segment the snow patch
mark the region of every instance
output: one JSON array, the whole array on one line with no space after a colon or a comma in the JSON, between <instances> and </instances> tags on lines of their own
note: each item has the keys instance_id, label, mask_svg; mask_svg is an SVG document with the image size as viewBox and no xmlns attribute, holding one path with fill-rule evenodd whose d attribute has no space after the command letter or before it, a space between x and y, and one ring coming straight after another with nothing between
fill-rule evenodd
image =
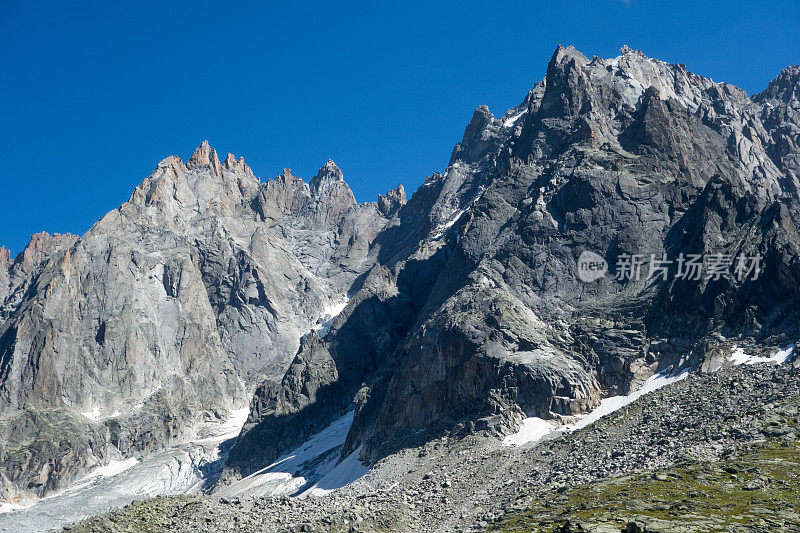
<instances>
[{"instance_id":1,"label":"snow patch","mask_svg":"<svg viewBox=\"0 0 800 533\"><path fill-rule=\"evenodd\" d=\"M589 413L581 416L575 424L565 426L571 431L580 429L588 426L605 416L614 412L632 403L640 398L665 386L673 384L686 378L689 374L689 369L686 369L675 375L671 376L664 372L655 374L646 380L640 388L628 395L611 397L601 400L600 405Z\"/></svg>"},{"instance_id":2,"label":"snow patch","mask_svg":"<svg viewBox=\"0 0 800 533\"><path fill-rule=\"evenodd\" d=\"M94 407L90 410L81 413L82 416L93 421L98 422L109 419L118 417L124 414L136 411L142 407L142 404L139 404L130 411L124 413L118 410L114 411L107 416L101 415L101 411L99 407Z\"/></svg>"},{"instance_id":3,"label":"snow patch","mask_svg":"<svg viewBox=\"0 0 800 533\"><path fill-rule=\"evenodd\" d=\"M250 413L249 405L240 409L236 409L231 411L228 418L223 423L216 423L212 422L203 426L199 431L201 439L194 441L200 443L210 443L220 441L224 441L238 436Z\"/></svg>"},{"instance_id":4,"label":"snow patch","mask_svg":"<svg viewBox=\"0 0 800 533\"><path fill-rule=\"evenodd\" d=\"M225 422L213 422L205 424L198 429L201 439L177 445L141 460L131 459L111 462L92 471L75 485L65 491L38 500L0 504L0 531L24 531L34 533L61 529L65 525L73 523L123 507L136 499L170 495L194 494L204 489L219 475L228 447L222 445L238 435L249 413L248 406L232 411Z\"/></svg>"},{"instance_id":5,"label":"snow patch","mask_svg":"<svg viewBox=\"0 0 800 533\"><path fill-rule=\"evenodd\" d=\"M344 299L337 303L324 307L323 316L319 318L316 325L312 327L312 331L316 331L319 338L324 338L328 333L335 319L346 307L349 301L349 296L345 296Z\"/></svg>"},{"instance_id":6,"label":"snow patch","mask_svg":"<svg viewBox=\"0 0 800 533\"><path fill-rule=\"evenodd\" d=\"M457 223L460 219L482 196L485 191L485 186L481 186L475 196L469 201L464 209L454 209L447 218L447 222L439 225L436 229L432 239L436 240L440 238L453 226Z\"/></svg>"},{"instance_id":7,"label":"snow patch","mask_svg":"<svg viewBox=\"0 0 800 533\"><path fill-rule=\"evenodd\" d=\"M461 217L466 211L466 209L456 211L445 224L441 225L436 233L432 238L437 239L441 238L452 226L456 224Z\"/></svg>"},{"instance_id":8,"label":"snow patch","mask_svg":"<svg viewBox=\"0 0 800 533\"><path fill-rule=\"evenodd\" d=\"M753 365L751 364L766 363L783 364L790 359L797 344L790 344L790 345L778 351L770 357L763 357L750 355L746 354L742 348L734 345L729 361L736 366L744 364Z\"/></svg>"},{"instance_id":9,"label":"snow patch","mask_svg":"<svg viewBox=\"0 0 800 533\"><path fill-rule=\"evenodd\" d=\"M337 489L345 486L364 476L370 470L358 459L362 448L359 447L312 486L304 495L315 496L325 496Z\"/></svg>"},{"instance_id":10,"label":"snow patch","mask_svg":"<svg viewBox=\"0 0 800 533\"><path fill-rule=\"evenodd\" d=\"M537 417L530 417L525 419L517 432L511 435L506 436L502 443L507 446L520 445L530 442L534 442L538 441L558 428L554 423Z\"/></svg>"},{"instance_id":11,"label":"snow patch","mask_svg":"<svg viewBox=\"0 0 800 533\"><path fill-rule=\"evenodd\" d=\"M505 126L503 127L512 127L527 111L527 109L526 109L516 115L511 117L504 121L503 125Z\"/></svg>"},{"instance_id":12,"label":"snow patch","mask_svg":"<svg viewBox=\"0 0 800 533\"><path fill-rule=\"evenodd\" d=\"M245 496L324 495L353 481L364 475L369 469L358 461L359 449L337 465L343 446L355 414L351 411L333 422L329 427L310 437L307 441L265 468L219 490L216 495L222 497Z\"/></svg>"},{"instance_id":13,"label":"snow patch","mask_svg":"<svg viewBox=\"0 0 800 533\"><path fill-rule=\"evenodd\" d=\"M99 407L95 407L88 411L81 413L83 416L91 420L95 421L99 421L100 419L100 411Z\"/></svg>"},{"instance_id":14,"label":"snow patch","mask_svg":"<svg viewBox=\"0 0 800 533\"><path fill-rule=\"evenodd\" d=\"M9 513L19 510L28 508L31 504L27 505L22 503L16 502L0 502L0 514Z\"/></svg>"},{"instance_id":15,"label":"snow patch","mask_svg":"<svg viewBox=\"0 0 800 533\"><path fill-rule=\"evenodd\" d=\"M79 481L78 484L83 483L97 477L112 477L138 464L139 460L135 458L130 458L123 460L112 460L107 464L92 471Z\"/></svg>"},{"instance_id":16,"label":"snow patch","mask_svg":"<svg viewBox=\"0 0 800 533\"><path fill-rule=\"evenodd\" d=\"M640 388L628 395L623 395L606 398L602 400L599 406L587 414L578 416L574 423L561 425L554 421L549 421L536 417L526 418L517 432L508 436L502 441L505 446L518 446L539 441L549 435L557 432L574 431L587 427L603 417L612 413L632 403L642 397L663 387L680 381L688 376L690 369L686 369L675 375L669 375L666 371L655 374L645 381Z\"/></svg>"}]
</instances>

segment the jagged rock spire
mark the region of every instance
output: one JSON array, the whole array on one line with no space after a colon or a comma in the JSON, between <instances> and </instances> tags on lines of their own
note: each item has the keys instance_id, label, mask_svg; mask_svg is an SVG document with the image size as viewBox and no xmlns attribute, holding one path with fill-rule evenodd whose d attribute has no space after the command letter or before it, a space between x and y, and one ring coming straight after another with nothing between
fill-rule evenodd
<instances>
[{"instance_id":1,"label":"jagged rock spire","mask_svg":"<svg viewBox=\"0 0 800 533\"><path fill-rule=\"evenodd\" d=\"M333 183L344 182L344 178L342 173L336 163L329 159L319 170L315 177L309 183L312 193L319 191L328 187Z\"/></svg>"},{"instance_id":2,"label":"jagged rock spire","mask_svg":"<svg viewBox=\"0 0 800 533\"><path fill-rule=\"evenodd\" d=\"M249 176L253 178L255 177L251 169L245 162L244 158L240 157L237 161L233 153L228 153L222 165L226 169L232 171L239 171L243 172Z\"/></svg>"},{"instance_id":3,"label":"jagged rock spire","mask_svg":"<svg viewBox=\"0 0 800 533\"><path fill-rule=\"evenodd\" d=\"M210 166L216 175L221 176L222 169L216 150L210 146L208 140L204 140L201 144L195 151L187 163L187 167L192 168L196 168L202 166Z\"/></svg>"},{"instance_id":4,"label":"jagged rock spire","mask_svg":"<svg viewBox=\"0 0 800 533\"><path fill-rule=\"evenodd\" d=\"M343 174L337 165L330 158L320 169L314 178L310 181L309 185L312 201L308 207L315 212L314 220L319 223L328 223L356 205L356 200L351 190L344 180Z\"/></svg>"},{"instance_id":5,"label":"jagged rock spire","mask_svg":"<svg viewBox=\"0 0 800 533\"><path fill-rule=\"evenodd\" d=\"M794 65L783 69L776 79L769 83L768 88L754 97L755 101L763 101L769 99L778 100L787 103L800 100L800 65Z\"/></svg>"},{"instance_id":6,"label":"jagged rock spire","mask_svg":"<svg viewBox=\"0 0 800 533\"><path fill-rule=\"evenodd\" d=\"M285 181L291 180L298 181L296 180L302 181L302 178L293 175L291 168L284 168L281 173L276 177Z\"/></svg>"},{"instance_id":7,"label":"jagged rock spire","mask_svg":"<svg viewBox=\"0 0 800 533\"><path fill-rule=\"evenodd\" d=\"M380 212L385 216L391 216L407 202L404 188L402 184L398 184L398 186L394 189L389 190L385 195L378 195L378 207Z\"/></svg>"},{"instance_id":8,"label":"jagged rock spire","mask_svg":"<svg viewBox=\"0 0 800 533\"><path fill-rule=\"evenodd\" d=\"M68 248L78 240L78 236L68 233L62 234L58 233L50 234L46 232L42 232L32 235L30 240L20 255L15 262L19 264L23 272L30 273L40 264L50 256L59 251Z\"/></svg>"}]
</instances>

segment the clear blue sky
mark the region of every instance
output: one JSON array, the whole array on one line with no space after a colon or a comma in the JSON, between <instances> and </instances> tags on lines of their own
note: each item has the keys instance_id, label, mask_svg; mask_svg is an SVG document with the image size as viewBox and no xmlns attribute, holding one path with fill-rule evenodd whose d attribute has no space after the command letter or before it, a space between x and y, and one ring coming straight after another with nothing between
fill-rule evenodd
<instances>
[{"instance_id":1,"label":"clear blue sky","mask_svg":"<svg viewBox=\"0 0 800 533\"><path fill-rule=\"evenodd\" d=\"M430 172L443 169L475 107L486 103L496 115L517 104L541 77L557 43L572 44L588 56L615 57L622 43L668 61L685 63L690 70L758 92L787 65L800 62L800 2L789 0L766 2L698 2L629 0L489 2L479 1L401 3L365 2L256 2L229 7L217 2L45 2L0 0L0 145L3 154L0 176L0 243L18 252L36 231L83 233L106 212L119 206L165 155L176 154L185 159L204 138L220 152L241 154L262 179L271 178L285 166L308 180L329 157L338 162L359 201L368 201L400 181L413 191Z\"/></svg>"}]
</instances>

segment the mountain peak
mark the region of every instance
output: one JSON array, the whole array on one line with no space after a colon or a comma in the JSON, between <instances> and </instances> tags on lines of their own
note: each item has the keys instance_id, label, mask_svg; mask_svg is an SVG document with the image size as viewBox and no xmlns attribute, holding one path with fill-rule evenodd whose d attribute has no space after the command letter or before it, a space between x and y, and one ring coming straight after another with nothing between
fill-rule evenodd
<instances>
[{"instance_id":1,"label":"mountain peak","mask_svg":"<svg viewBox=\"0 0 800 533\"><path fill-rule=\"evenodd\" d=\"M780 100L787 103L800 100L800 65L787 66L774 80L769 83L767 89L755 96L756 100L761 101L768 99Z\"/></svg>"},{"instance_id":2,"label":"mountain peak","mask_svg":"<svg viewBox=\"0 0 800 533\"><path fill-rule=\"evenodd\" d=\"M642 57L647 57L641 50L637 50L633 49L626 44L620 48L620 56L632 55L636 55Z\"/></svg>"},{"instance_id":3,"label":"mountain peak","mask_svg":"<svg viewBox=\"0 0 800 533\"><path fill-rule=\"evenodd\" d=\"M328 223L336 219L343 213L355 206L357 202L351 190L344 180L343 174L337 165L330 158L320 169L317 174L309 183L309 187L312 201L309 205L310 209L315 212L315 221L322 223Z\"/></svg>"},{"instance_id":4,"label":"mountain peak","mask_svg":"<svg viewBox=\"0 0 800 533\"><path fill-rule=\"evenodd\" d=\"M319 170L315 177L309 183L312 193L317 193L328 189L335 183L344 183L344 179L343 174L337 165L330 158Z\"/></svg>"},{"instance_id":5,"label":"mountain peak","mask_svg":"<svg viewBox=\"0 0 800 533\"><path fill-rule=\"evenodd\" d=\"M210 166L216 175L221 175L221 165L216 150L210 146L208 140L204 140L198 148L194 152L187 163L188 168L195 168L203 166Z\"/></svg>"},{"instance_id":6,"label":"mountain peak","mask_svg":"<svg viewBox=\"0 0 800 533\"><path fill-rule=\"evenodd\" d=\"M0 246L0 266L7 268L10 264L10 251L3 246Z\"/></svg>"},{"instance_id":7,"label":"mountain peak","mask_svg":"<svg viewBox=\"0 0 800 533\"><path fill-rule=\"evenodd\" d=\"M551 59L548 69L548 72L552 66L565 63L570 60L574 60L579 64L584 64L588 62L586 57L572 45L565 47L559 44L556 49Z\"/></svg>"},{"instance_id":8,"label":"mountain peak","mask_svg":"<svg viewBox=\"0 0 800 533\"><path fill-rule=\"evenodd\" d=\"M385 216L390 216L394 213L407 202L405 190L402 184L398 184L398 186L394 189L389 190L385 195L378 195L378 207L381 213Z\"/></svg>"},{"instance_id":9,"label":"mountain peak","mask_svg":"<svg viewBox=\"0 0 800 533\"><path fill-rule=\"evenodd\" d=\"M281 178L284 180L302 180L303 179L293 175L291 168L284 168L281 173L276 177Z\"/></svg>"},{"instance_id":10,"label":"mountain peak","mask_svg":"<svg viewBox=\"0 0 800 533\"><path fill-rule=\"evenodd\" d=\"M223 163L223 167L228 170L235 171L240 171L251 176L253 176L252 170L250 168L245 162L244 158L240 157L237 161L233 153L228 153L224 162Z\"/></svg>"},{"instance_id":11,"label":"mountain peak","mask_svg":"<svg viewBox=\"0 0 800 533\"><path fill-rule=\"evenodd\" d=\"M28 274L32 273L40 264L53 254L70 247L78 240L79 236L68 233L63 234L57 233L50 234L46 232L41 232L32 235L30 240L23 250L15 259L15 268L19 268L23 273Z\"/></svg>"},{"instance_id":12,"label":"mountain peak","mask_svg":"<svg viewBox=\"0 0 800 533\"><path fill-rule=\"evenodd\" d=\"M318 176L323 173L336 177L337 180L343 181L343 175L340 169L332 159L328 159L328 161L319 169Z\"/></svg>"},{"instance_id":13,"label":"mountain peak","mask_svg":"<svg viewBox=\"0 0 800 533\"><path fill-rule=\"evenodd\" d=\"M173 155L166 157L159 162L156 166L157 169L162 168L167 168L172 167L176 172L183 168L184 164L180 157Z\"/></svg>"},{"instance_id":14,"label":"mountain peak","mask_svg":"<svg viewBox=\"0 0 800 533\"><path fill-rule=\"evenodd\" d=\"M487 105L480 105L474 112L470 122L465 129L462 139L462 143L466 143L481 132L484 128L494 120L494 117Z\"/></svg>"}]
</instances>

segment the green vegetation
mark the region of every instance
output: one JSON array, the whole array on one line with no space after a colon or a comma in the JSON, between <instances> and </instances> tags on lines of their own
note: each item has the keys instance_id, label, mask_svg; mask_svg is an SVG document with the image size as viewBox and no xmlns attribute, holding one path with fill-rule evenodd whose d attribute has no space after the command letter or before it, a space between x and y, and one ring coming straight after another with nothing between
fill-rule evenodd
<instances>
[{"instance_id":1,"label":"green vegetation","mask_svg":"<svg viewBox=\"0 0 800 533\"><path fill-rule=\"evenodd\" d=\"M622 530L629 521L653 531L717 532L762 530L779 531L800 529L800 446L791 439L770 438L766 443L744 446L720 462L681 464L672 468L610 479L549 494L545 499L529 502L527 509L509 515L492 529L498 531L553 531L569 521L573 531Z\"/></svg>"},{"instance_id":2,"label":"green vegetation","mask_svg":"<svg viewBox=\"0 0 800 533\"><path fill-rule=\"evenodd\" d=\"M161 497L133 503L122 509L100 517L96 517L70 528L71 533L109 532L122 533L159 533L165 530L169 524L169 520L179 509L188 510L194 505L202 505L200 495L192 496Z\"/></svg>"}]
</instances>

